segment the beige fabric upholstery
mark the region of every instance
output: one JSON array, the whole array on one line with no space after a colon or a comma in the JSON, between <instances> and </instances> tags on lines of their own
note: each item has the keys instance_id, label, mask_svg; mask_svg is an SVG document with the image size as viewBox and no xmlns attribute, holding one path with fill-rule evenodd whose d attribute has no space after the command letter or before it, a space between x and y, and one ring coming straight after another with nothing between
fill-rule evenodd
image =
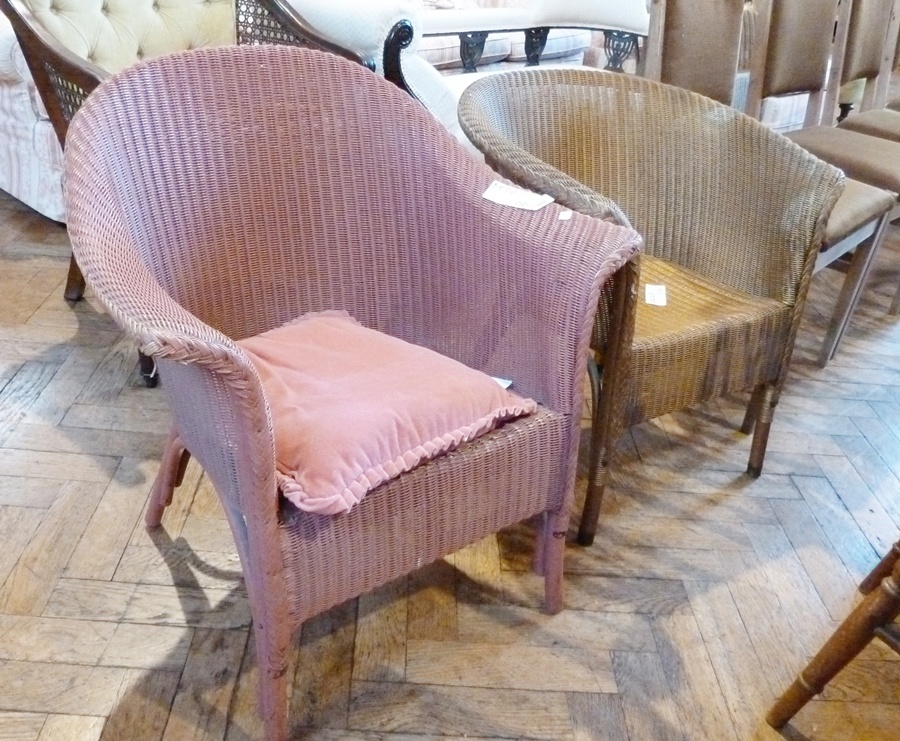
<instances>
[{"instance_id":1,"label":"beige fabric upholstery","mask_svg":"<svg viewBox=\"0 0 900 741\"><path fill-rule=\"evenodd\" d=\"M872 79L879 75L882 58L885 35L890 19L892 0L853 0L849 32L841 79L842 84L861 78Z\"/></svg>"},{"instance_id":2,"label":"beige fabric upholstery","mask_svg":"<svg viewBox=\"0 0 900 741\"><path fill-rule=\"evenodd\" d=\"M801 146L827 162L841 168L850 177L889 191L895 194L900 193L900 147L897 143L869 136L853 131L823 126L816 126L792 132L788 132L787 136Z\"/></svg>"},{"instance_id":3,"label":"beige fabric upholstery","mask_svg":"<svg viewBox=\"0 0 900 741\"><path fill-rule=\"evenodd\" d=\"M774 2L771 21L762 91L762 98L797 92L821 90L825 79L834 23L836 0L804 0L804 2Z\"/></svg>"},{"instance_id":4,"label":"beige fabric upholstery","mask_svg":"<svg viewBox=\"0 0 900 741\"><path fill-rule=\"evenodd\" d=\"M731 104L740 42L743 4L727 0L668 0L666 6L661 75L661 81L705 95L725 104ZM703 43L697 42L697 28L703 26Z\"/></svg>"},{"instance_id":5,"label":"beige fabric upholstery","mask_svg":"<svg viewBox=\"0 0 900 741\"><path fill-rule=\"evenodd\" d=\"M888 109L881 109L868 111L850 116L839 124L840 128L855 131L873 137L900 142L900 112Z\"/></svg>"},{"instance_id":6,"label":"beige fabric upholstery","mask_svg":"<svg viewBox=\"0 0 900 741\"><path fill-rule=\"evenodd\" d=\"M198 47L234 44L233 0L107 0L103 3L92 0L26 0L36 19L61 43L80 57L87 59L108 72L116 72L143 58Z\"/></svg>"},{"instance_id":7,"label":"beige fabric upholstery","mask_svg":"<svg viewBox=\"0 0 900 741\"><path fill-rule=\"evenodd\" d=\"M860 226L891 210L896 202L895 196L889 192L849 178L845 182L845 188L837 202L826 225L825 244L827 246L835 243L855 230Z\"/></svg>"}]
</instances>

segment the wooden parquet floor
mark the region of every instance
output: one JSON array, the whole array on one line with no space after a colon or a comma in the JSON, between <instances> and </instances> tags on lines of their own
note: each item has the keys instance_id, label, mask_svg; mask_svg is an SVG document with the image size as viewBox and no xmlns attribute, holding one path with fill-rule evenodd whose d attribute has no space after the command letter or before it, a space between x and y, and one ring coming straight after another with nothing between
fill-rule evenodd
<instances>
[{"instance_id":1,"label":"wooden parquet floor","mask_svg":"<svg viewBox=\"0 0 900 741\"><path fill-rule=\"evenodd\" d=\"M837 358L823 371L812 364L840 275L817 275L787 391L778 410L764 475L753 482L743 475L749 441L736 430L745 399L736 397L638 427L623 443L623 462L609 493L596 545L568 548L565 612L549 618L540 611L541 584L528 569L531 540L524 526L491 538L309 622L296 642L292 719L297 739L383 741L546 739L553 741L739 741L780 738L762 722L765 710L856 600L855 585L897 537L900 524L900 320L885 313L900 276L900 230L876 271ZM132 347L91 297L72 307L61 298L68 253L65 231L0 194L0 739L7 741L247 741L261 737L253 709L256 678L248 604L229 532L210 484L192 467L159 532L144 529L142 514L169 419L161 391L142 388ZM900 740L900 657L873 645L796 718L783 737L809 741Z\"/></svg>"}]
</instances>

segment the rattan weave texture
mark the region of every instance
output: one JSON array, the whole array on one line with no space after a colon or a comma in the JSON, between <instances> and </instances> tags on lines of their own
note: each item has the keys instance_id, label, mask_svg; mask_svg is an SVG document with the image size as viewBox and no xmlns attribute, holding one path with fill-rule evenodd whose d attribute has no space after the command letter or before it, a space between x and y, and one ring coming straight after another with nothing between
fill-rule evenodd
<instances>
[{"instance_id":1,"label":"rattan weave texture","mask_svg":"<svg viewBox=\"0 0 900 741\"><path fill-rule=\"evenodd\" d=\"M639 78L586 69L512 71L478 80L463 93L458 110L462 128L500 173L536 191L547 193L571 208L589 213L614 213L616 203L645 240L646 261L644 283L657 281L667 286L671 301L660 311L639 299L633 345L623 378L604 370L604 395L613 395L612 421L595 421L591 482L579 540L591 543L613 445L622 425L649 419L732 391L756 389L743 430L756 429L748 471L755 476L761 470L772 413L785 378L815 256L822 243L827 218L842 189L843 175L761 124L725 106L690 92ZM606 356L599 334L594 341L601 364Z\"/></svg>"},{"instance_id":2,"label":"rattan weave texture","mask_svg":"<svg viewBox=\"0 0 900 741\"><path fill-rule=\"evenodd\" d=\"M641 242L633 230L580 215L561 221L557 205L534 213L498 206L481 197L496 175L474 159L414 100L364 68L324 53L286 47L251 46L200 50L145 62L109 80L89 98L69 128L67 157L67 194L73 247L91 286L116 319L158 363L175 422L172 443L154 490L149 519L156 521L170 494L182 442L208 473L222 500L241 556L253 612L267 740L287 735L284 670L291 632L306 618L516 521L542 514L537 560L545 575L547 608L560 609L564 539L572 498L590 334L602 289L619 296L631 273L621 270ZM541 412L508 425L376 489L346 516L324 517L298 512L276 495L271 417L258 378L234 340L274 327L308 310L345 309L366 325L434 349L493 375L512 378L516 390L539 401ZM616 326L622 301L610 301L612 326Z\"/></svg>"}]
</instances>

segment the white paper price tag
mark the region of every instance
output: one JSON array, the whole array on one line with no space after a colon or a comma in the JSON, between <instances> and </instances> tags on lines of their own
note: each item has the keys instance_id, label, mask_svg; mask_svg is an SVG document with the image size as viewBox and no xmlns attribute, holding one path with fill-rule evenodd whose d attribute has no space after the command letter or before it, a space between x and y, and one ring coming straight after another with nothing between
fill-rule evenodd
<instances>
[{"instance_id":1,"label":"white paper price tag","mask_svg":"<svg viewBox=\"0 0 900 741\"><path fill-rule=\"evenodd\" d=\"M645 287L645 302L650 305L662 306L666 306L667 302L666 289L665 285L657 285L647 284Z\"/></svg>"},{"instance_id":2,"label":"white paper price tag","mask_svg":"<svg viewBox=\"0 0 900 741\"><path fill-rule=\"evenodd\" d=\"M484 198L498 204L526 210L539 210L555 200L551 196L539 194L499 181L494 181L483 194Z\"/></svg>"}]
</instances>

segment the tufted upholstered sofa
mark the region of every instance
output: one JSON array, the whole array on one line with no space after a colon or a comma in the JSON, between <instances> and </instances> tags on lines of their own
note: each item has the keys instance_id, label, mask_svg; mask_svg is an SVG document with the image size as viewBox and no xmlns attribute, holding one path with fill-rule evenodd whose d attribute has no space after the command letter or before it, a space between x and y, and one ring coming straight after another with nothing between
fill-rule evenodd
<instances>
[{"instance_id":1,"label":"tufted upholstered sofa","mask_svg":"<svg viewBox=\"0 0 900 741\"><path fill-rule=\"evenodd\" d=\"M145 57L202 46L234 44L233 0L21 0L40 24L72 51L106 72L115 72ZM62 192L62 153L56 135L41 101L9 22L0 13L0 188L51 219L63 221L65 217Z\"/></svg>"}]
</instances>

